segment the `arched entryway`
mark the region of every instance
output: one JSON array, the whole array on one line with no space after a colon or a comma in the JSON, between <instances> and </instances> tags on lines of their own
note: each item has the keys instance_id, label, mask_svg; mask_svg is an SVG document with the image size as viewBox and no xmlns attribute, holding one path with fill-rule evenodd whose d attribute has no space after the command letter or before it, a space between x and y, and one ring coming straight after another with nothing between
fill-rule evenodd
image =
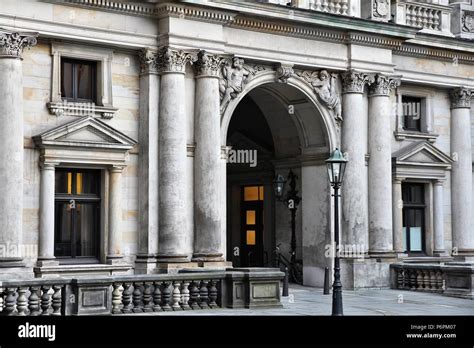
<instances>
[{"instance_id":1,"label":"arched entryway","mask_svg":"<svg viewBox=\"0 0 474 348\"><path fill-rule=\"evenodd\" d=\"M275 248L278 244L283 255L290 259L291 221L290 213L285 203L276 200L273 190L273 179L277 173L286 177L291 169L298 176L296 188L302 200L298 208L296 218L296 258L303 264L305 285L322 285L324 268L330 265L330 259L325 256L326 247L331 241L331 211L325 161L329 153L337 144L337 132L332 118L319 104L313 93L305 84L290 78L287 83L278 83L273 76L264 76L250 82L242 93L230 103L223 116L221 132L224 145L228 146L226 173L226 250L227 260L232 262L234 266L250 267L271 266Z\"/></svg>"}]
</instances>

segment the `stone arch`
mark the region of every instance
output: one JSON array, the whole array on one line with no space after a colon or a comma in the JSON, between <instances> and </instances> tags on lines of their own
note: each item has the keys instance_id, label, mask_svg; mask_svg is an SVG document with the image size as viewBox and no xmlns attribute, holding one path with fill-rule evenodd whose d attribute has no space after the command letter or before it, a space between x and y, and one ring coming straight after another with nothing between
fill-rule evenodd
<instances>
[{"instance_id":1,"label":"stone arch","mask_svg":"<svg viewBox=\"0 0 474 348\"><path fill-rule=\"evenodd\" d=\"M328 149L330 151L339 146L340 142L339 130L333 116L324 105L322 105L313 91L310 85L297 76L290 76L285 84L294 88L301 92L308 99L319 114L316 117L320 116ZM239 103L248 93L257 88L266 85L277 83L277 75L275 71L264 71L260 73L246 84L243 91L235 98L231 100L223 115L221 117L221 145L225 147L227 138L227 133L231 118L234 113L235 109ZM307 136L306 127L303 121L296 124L300 137L304 138L299 140L303 142L306 134ZM304 142L301 146L304 147Z\"/></svg>"}]
</instances>

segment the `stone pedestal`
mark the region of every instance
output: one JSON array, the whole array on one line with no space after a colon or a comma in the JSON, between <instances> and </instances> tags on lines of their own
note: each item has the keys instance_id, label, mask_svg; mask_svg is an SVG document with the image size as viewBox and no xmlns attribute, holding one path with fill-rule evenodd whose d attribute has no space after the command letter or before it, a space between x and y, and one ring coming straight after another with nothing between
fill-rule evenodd
<instances>
[{"instance_id":1,"label":"stone pedestal","mask_svg":"<svg viewBox=\"0 0 474 348\"><path fill-rule=\"evenodd\" d=\"M343 86L343 117L344 121L342 124L342 150L345 156L348 161L345 172L344 183L342 187L342 243L349 245L356 245L360 250L367 251L369 242L368 237L367 167L366 165L367 143L367 108L363 98L364 89L366 84L373 81L373 77L367 74L351 70L342 74Z\"/></svg>"},{"instance_id":2,"label":"stone pedestal","mask_svg":"<svg viewBox=\"0 0 474 348\"><path fill-rule=\"evenodd\" d=\"M159 225L158 261L168 263L189 262L191 251L186 248L193 236L188 235L188 229L186 225L185 194L186 180L185 180L187 148L186 139L186 122L184 106L185 88L185 68L187 63L196 60L193 55L166 47L159 50L156 60L161 77L159 111Z\"/></svg>"},{"instance_id":3,"label":"stone pedestal","mask_svg":"<svg viewBox=\"0 0 474 348\"><path fill-rule=\"evenodd\" d=\"M459 88L451 91L451 151L453 159L451 178L451 196L452 228L453 244L452 255L457 257L470 256L474 256L474 241L472 211L472 160L470 111L472 91L464 88Z\"/></svg>"},{"instance_id":4,"label":"stone pedestal","mask_svg":"<svg viewBox=\"0 0 474 348\"><path fill-rule=\"evenodd\" d=\"M369 143L369 188L368 192L369 202L369 254L374 257L393 257L392 202L392 182L391 143L393 135L391 129L392 104L390 98L390 94L391 90L400 84L400 79L378 74L375 78L375 82L370 86L369 99Z\"/></svg>"},{"instance_id":5,"label":"stone pedestal","mask_svg":"<svg viewBox=\"0 0 474 348\"><path fill-rule=\"evenodd\" d=\"M155 62L157 52L150 50L144 50L140 52L140 64L141 68L140 81L140 111L139 134L140 143L139 164L138 168L140 181L139 190L139 214L138 245L137 256L135 262L135 273L155 273L157 259L156 258L158 251L158 204L159 200L158 195L159 176L158 155L158 137L159 99L160 79Z\"/></svg>"},{"instance_id":6,"label":"stone pedestal","mask_svg":"<svg viewBox=\"0 0 474 348\"><path fill-rule=\"evenodd\" d=\"M123 262L122 247L122 173L123 167L113 167L109 169L109 223L108 244L107 263L111 264Z\"/></svg>"},{"instance_id":7,"label":"stone pedestal","mask_svg":"<svg viewBox=\"0 0 474 348\"><path fill-rule=\"evenodd\" d=\"M196 66L195 127L195 138L196 146L194 160L194 206L195 228L193 261L204 262L214 262L223 261L221 250L221 217L219 177L220 173L221 159L220 120L219 71L221 59L217 56L201 51Z\"/></svg>"},{"instance_id":8,"label":"stone pedestal","mask_svg":"<svg viewBox=\"0 0 474 348\"><path fill-rule=\"evenodd\" d=\"M0 234L0 274L3 268L22 267L22 228L23 206L23 141L23 109L22 52L24 48L29 48L36 44L36 33L22 33L0 30L0 117L1 121L0 134Z\"/></svg>"}]
</instances>

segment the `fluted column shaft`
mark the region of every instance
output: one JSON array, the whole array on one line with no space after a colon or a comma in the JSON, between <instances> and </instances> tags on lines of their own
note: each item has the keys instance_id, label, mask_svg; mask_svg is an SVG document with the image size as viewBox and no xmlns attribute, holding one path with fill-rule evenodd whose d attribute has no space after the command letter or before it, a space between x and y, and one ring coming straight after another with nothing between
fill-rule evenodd
<instances>
[{"instance_id":1,"label":"fluted column shaft","mask_svg":"<svg viewBox=\"0 0 474 348\"><path fill-rule=\"evenodd\" d=\"M185 103L185 67L188 62L195 61L195 57L190 54L165 47L160 50L157 57L158 68L161 75L159 112L159 228L158 260L162 262L184 262L189 261L190 256L186 246L193 237L188 235L188 229L186 225L185 202L186 174L186 156L187 158Z\"/></svg>"},{"instance_id":2,"label":"fluted column shaft","mask_svg":"<svg viewBox=\"0 0 474 348\"><path fill-rule=\"evenodd\" d=\"M120 262L123 257L122 252L122 172L123 168L119 167L113 167L109 169L109 219L108 250L107 259L108 263L115 263Z\"/></svg>"},{"instance_id":3,"label":"fluted column shaft","mask_svg":"<svg viewBox=\"0 0 474 348\"><path fill-rule=\"evenodd\" d=\"M353 245L358 246L359 250L367 251L368 247L368 216L367 187L367 169L365 157L367 153L367 109L363 97L365 85L373 79L370 75L352 70L342 74L343 87L342 104L344 122L342 124L342 148L348 161L342 188L342 239L344 244Z\"/></svg>"},{"instance_id":4,"label":"fluted column shaft","mask_svg":"<svg viewBox=\"0 0 474 348\"><path fill-rule=\"evenodd\" d=\"M474 255L474 238L472 216L472 164L471 131L470 111L472 91L464 88L459 88L451 91L451 150L454 162L452 165L451 180L451 195L453 250L453 255Z\"/></svg>"},{"instance_id":5,"label":"fluted column shaft","mask_svg":"<svg viewBox=\"0 0 474 348\"><path fill-rule=\"evenodd\" d=\"M28 48L36 44L36 38L37 34L12 32L0 30L0 118L1 124L0 133L0 244L3 250L0 262L8 262L10 266L22 266L21 244L22 239L23 193L23 98L22 65L22 53L24 48Z\"/></svg>"},{"instance_id":6,"label":"fluted column shaft","mask_svg":"<svg viewBox=\"0 0 474 348\"><path fill-rule=\"evenodd\" d=\"M390 93L393 88L399 85L400 81L395 78L379 74L375 76L375 82L371 85L369 95L369 125L368 130L369 134L368 138L369 158L369 188L368 192L369 202L369 253L375 257L393 256L392 199L392 178L391 155L391 143L393 135L391 129L391 113L392 107L390 97Z\"/></svg>"},{"instance_id":7,"label":"fluted column shaft","mask_svg":"<svg viewBox=\"0 0 474 348\"><path fill-rule=\"evenodd\" d=\"M198 60L196 64L195 126L195 138L196 146L194 160L194 185L195 191L194 200L195 232L193 261L222 261L221 244L221 227L222 223L220 201L219 177L221 170L220 112L219 79L219 71L221 59L217 56L201 51L198 56Z\"/></svg>"}]
</instances>

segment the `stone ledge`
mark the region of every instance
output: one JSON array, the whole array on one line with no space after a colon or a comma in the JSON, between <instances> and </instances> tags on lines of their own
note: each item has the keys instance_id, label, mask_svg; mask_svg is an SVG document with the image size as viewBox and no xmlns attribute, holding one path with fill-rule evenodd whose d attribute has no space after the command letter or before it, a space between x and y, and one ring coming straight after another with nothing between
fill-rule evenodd
<instances>
[{"instance_id":1,"label":"stone ledge","mask_svg":"<svg viewBox=\"0 0 474 348\"><path fill-rule=\"evenodd\" d=\"M36 278L41 278L50 277L54 278L59 277L71 277L94 276L106 276L127 274L132 269L132 265L128 264L117 264L113 265L99 264L77 264L73 265L60 265L50 266L34 267L33 269Z\"/></svg>"}]
</instances>

